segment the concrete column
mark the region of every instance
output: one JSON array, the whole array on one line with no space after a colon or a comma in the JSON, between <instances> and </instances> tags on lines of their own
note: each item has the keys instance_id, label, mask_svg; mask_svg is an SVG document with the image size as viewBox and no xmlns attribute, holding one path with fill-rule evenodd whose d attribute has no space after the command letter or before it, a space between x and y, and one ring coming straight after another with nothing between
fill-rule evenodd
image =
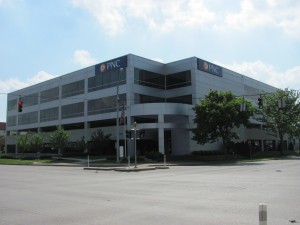
<instances>
[{"instance_id":1,"label":"concrete column","mask_svg":"<svg viewBox=\"0 0 300 225\"><path fill-rule=\"evenodd\" d=\"M158 131L158 135L159 151L160 153L165 154L164 143L164 128L159 128Z\"/></svg>"},{"instance_id":2,"label":"concrete column","mask_svg":"<svg viewBox=\"0 0 300 225\"><path fill-rule=\"evenodd\" d=\"M163 154L165 154L165 150L164 135L164 125L163 127L164 121L164 115L160 114L158 116L158 142L159 152Z\"/></svg>"}]
</instances>

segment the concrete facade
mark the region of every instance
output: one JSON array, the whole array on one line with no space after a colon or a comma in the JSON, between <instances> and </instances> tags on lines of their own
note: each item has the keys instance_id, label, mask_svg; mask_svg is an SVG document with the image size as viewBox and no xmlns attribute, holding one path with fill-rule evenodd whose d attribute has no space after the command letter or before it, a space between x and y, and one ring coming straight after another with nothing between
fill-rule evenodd
<instances>
[{"instance_id":1,"label":"concrete facade","mask_svg":"<svg viewBox=\"0 0 300 225\"><path fill-rule=\"evenodd\" d=\"M126 126L120 125L119 135L121 142L124 138L125 130L131 130L133 122L138 122L138 129L145 130L145 137L138 142L151 139L156 146L148 150L146 145L141 152L150 151L158 151L164 154L184 155L201 150L219 150L222 142L217 142L213 144L199 145L192 139L193 135L191 129L195 127L193 122L194 114L192 108L207 94L210 89L217 90L230 91L239 96L243 96L247 99L256 103L259 94L263 92L275 92L276 88L235 72L200 59L193 57L165 64L130 54L92 66L8 94L7 129L6 147L8 152L17 152L16 141L16 136L29 131L42 132L47 138L53 127L62 126L71 132L70 140L75 141L85 136L87 141L94 131L100 128L106 133L112 134L112 138L116 140L116 97L119 92L119 116L122 116L122 107L125 106L124 115L127 121ZM238 131L241 141L250 141L261 146L262 151L267 143L276 143L277 138L268 134L257 121L251 120L255 127L249 128L240 127ZM22 112L17 111L17 102L20 96L24 103ZM127 141L129 151L132 155L133 141Z\"/></svg>"}]
</instances>

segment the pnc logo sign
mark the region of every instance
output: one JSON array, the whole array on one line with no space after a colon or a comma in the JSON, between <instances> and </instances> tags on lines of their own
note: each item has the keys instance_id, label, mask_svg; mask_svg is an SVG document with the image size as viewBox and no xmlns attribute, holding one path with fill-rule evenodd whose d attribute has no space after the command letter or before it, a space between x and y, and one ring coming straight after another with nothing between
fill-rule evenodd
<instances>
[{"instance_id":1,"label":"pnc logo sign","mask_svg":"<svg viewBox=\"0 0 300 225\"><path fill-rule=\"evenodd\" d=\"M102 63L95 65L95 75L99 75L101 73L107 72L118 69L127 67L127 56L126 56L119 58L115 59Z\"/></svg>"},{"instance_id":2,"label":"pnc logo sign","mask_svg":"<svg viewBox=\"0 0 300 225\"><path fill-rule=\"evenodd\" d=\"M198 59L198 69L211 74L222 77L222 67L216 65L200 59Z\"/></svg>"},{"instance_id":3,"label":"pnc logo sign","mask_svg":"<svg viewBox=\"0 0 300 225\"><path fill-rule=\"evenodd\" d=\"M118 59L117 60L104 63L103 62L100 66L100 72L104 72L116 69L121 68L121 61L122 60Z\"/></svg>"}]
</instances>

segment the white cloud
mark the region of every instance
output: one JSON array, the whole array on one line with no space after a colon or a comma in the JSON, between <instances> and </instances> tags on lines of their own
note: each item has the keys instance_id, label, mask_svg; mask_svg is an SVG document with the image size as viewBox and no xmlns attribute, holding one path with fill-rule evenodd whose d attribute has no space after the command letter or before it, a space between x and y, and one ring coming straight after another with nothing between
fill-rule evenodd
<instances>
[{"instance_id":1,"label":"white cloud","mask_svg":"<svg viewBox=\"0 0 300 225\"><path fill-rule=\"evenodd\" d=\"M24 81L17 78L11 78L7 80L0 80L0 92L5 93L6 93L21 89L35 84L38 83L54 78L55 76L48 73L44 71L39 71L37 74L28 79Z\"/></svg>"},{"instance_id":2,"label":"white cloud","mask_svg":"<svg viewBox=\"0 0 300 225\"><path fill-rule=\"evenodd\" d=\"M102 0L73 0L72 3L76 6L84 9L88 11L93 16L94 16L99 24L104 30L108 35L114 36L120 33L124 30L125 19L122 10L124 4L125 6L125 2L121 0L112 1Z\"/></svg>"},{"instance_id":3,"label":"white cloud","mask_svg":"<svg viewBox=\"0 0 300 225\"><path fill-rule=\"evenodd\" d=\"M225 22L226 26L231 28L241 30L245 30L261 26L269 25L273 23L273 21L269 14L266 11L256 7L254 2L252 1L254 0L243 0L240 5L240 10L238 13L232 14L234 13L227 14Z\"/></svg>"},{"instance_id":4,"label":"white cloud","mask_svg":"<svg viewBox=\"0 0 300 225\"><path fill-rule=\"evenodd\" d=\"M245 62L229 64L223 64L216 62L218 64L224 67L240 73L260 81L279 88L288 88L298 90L300 86L300 81L299 77L300 71L300 66L293 67L285 71L279 71L272 65L264 63L260 61L255 61L253 62Z\"/></svg>"},{"instance_id":5,"label":"white cloud","mask_svg":"<svg viewBox=\"0 0 300 225\"><path fill-rule=\"evenodd\" d=\"M154 9L144 18L149 27L155 30L163 32L168 32L175 29L179 27L200 27L208 23L212 22L215 18L215 13L209 10L204 3L204 1L194 0L190 0L188 1L160 1Z\"/></svg>"},{"instance_id":6,"label":"white cloud","mask_svg":"<svg viewBox=\"0 0 300 225\"><path fill-rule=\"evenodd\" d=\"M84 9L91 13L97 20L102 29L109 35L115 36L123 32L128 26L127 22L131 19L136 20L134 22L141 21L149 27L147 28L162 32L167 32L181 26L186 27L201 26L212 21L215 17L215 13L206 8L205 0L163 0L165 1L157 0L130 0L132 1L122 0L109 1L105 0L73 0L72 3L76 6Z\"/></svg>"},{"instance_id":7,"label":"white cloud","mask_svg":"<svg viewBox=\"0 0 300 225\"><path fill-rule=\"evenodd\" d=\"M155 32L163 33L173 31L179 28L186 27L196 29L203 27L207 29L212 26L218 30L226 30L231 29L241 31L246 31L258 28L266 28L279 29L289 36L295 38L300 38L300 2L291 0L280 1L274 0L239 0L240 6L237 12L232 4L224 4L223 0L217 0L214 2L207 0L131 0L116 0L112 1L104 0L72 0L73 5L88 11L97 21L106 34L112 36L116 36L131 28L134 30L134 26L142 26ZM215 8L214 5L224 5L224 7Z\"/></svg>"},{"instance_id":8,"label":"white cloud","mask_svg":"<svg viewBox=\"0 0 300 225\"><path fill-rule=\"evenodd\" d=\"M73 60L77 63L78 63L82 66L86 67L92 65L96 63L96 59L92 58L90 54L87 50L76 50L73 55Z\"/></svg>"},{"instance_id":9,"label":"white cloud","mask_svg":"<svg viewBox=\"0 0 300 225\"><path fill-rule=\"evenodd\" d=\"M0 93L1 93L0 97L0 101L2 102L6 102L7 101L6 94L26 87L54 78L55 76L48 73L44 71L39 71L37 74L26 80L21 80L17 78L11 78L7 80L0 80ZM0 110L0 122L6 121L6 108L7 110L6 103Z\"/></svg>"},{"instance_id":10,"label":"white cloud","mask_svg":"<svg viewBox=\"0 0 300 225\"><path fill-rule=\"evenodd\" d=\"M263 1L259 0L242 0L240 3L240 11L236 13L231 12L226 14L224 24L219 24L215 27L226 29L234 29L242 31L245 31L261 27L268 28L273 28L282 30L284 33L293 38L300 38L300 13L300 3L295 1L283 1L267 0Z\"/></svg>"}]
</instances>

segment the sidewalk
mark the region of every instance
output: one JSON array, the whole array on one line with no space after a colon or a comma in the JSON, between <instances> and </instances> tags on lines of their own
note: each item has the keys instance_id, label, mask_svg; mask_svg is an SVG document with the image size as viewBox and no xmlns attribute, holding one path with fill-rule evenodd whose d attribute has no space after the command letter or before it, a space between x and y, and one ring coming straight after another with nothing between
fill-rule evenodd
<instances>
[{"instance_id":1,"label":"sidewalk","mask_svg":"<svg viewBox=\"0 0 300 225\"><path fill-rule=\"evenodd\" d=\"M85 167L82 169L87 170L94 170L99 171L97 170L105 171L109 171L128 172L135 172L152 170L161 169L169 169L170 164L162 165L164 164L139 164L135 167L134 165L129 166L124 164L120 165L121 164L112 164L108 165L106 164L102 164L104 165L98 165L97 167L93 166L91 167Z\"/></svg>"},{"instance_id":2,"label":"sidewalk","mask_svg":"<svg viewBox=\"0 0 300 225\"><path fill-rule=\"evenodd\" d=\"M129 166L128 167L128 163L101 163L101 161L105 161L105 159L101 160L98 159L94 160L90 160L79 158L60 158L63 160L69 160L74 162L70 162L44 163L37 162L33 165L40 166L58 166L79 167L83 167L84 170L94 170L98 171L100 170L105 171L109 171L130 172L134 172L151 170L162 169L167 169L172 165L176 165L174 164L168 164L164 165L163 163L140 163L135 167L134 163Z\"/></svg>"}]
</instances>

